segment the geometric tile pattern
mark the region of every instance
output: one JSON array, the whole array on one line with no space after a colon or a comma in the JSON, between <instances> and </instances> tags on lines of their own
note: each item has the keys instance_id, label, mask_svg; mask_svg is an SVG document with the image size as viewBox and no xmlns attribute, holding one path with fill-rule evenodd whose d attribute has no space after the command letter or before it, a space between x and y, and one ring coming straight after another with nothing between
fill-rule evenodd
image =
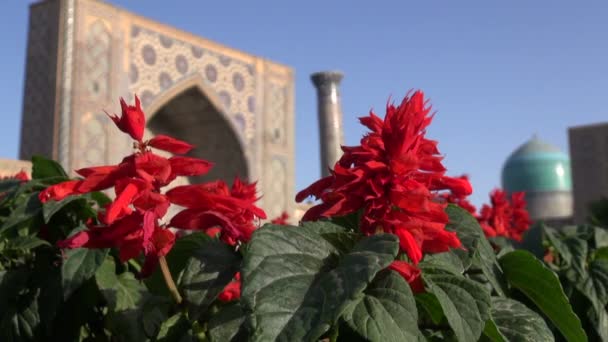
<instances>
[{"instance_id":1,"label":"geometric tile pattern","mask_svg":"<svg viewBox=\"0 0 608 342\"><path fill-rule=\"evenodd\" d=\"M181 80L189 77L193 74L199 74L215 93L220 100L224 111L241 131L244 138L249 142L254 137L255 121L255 71L254 66L207 49L203 47L193 45L172 37L137 26L131 28L130 48L131 63L130 68L130 89L138 93L144 106L151 104L157 96Z\"/></svg>"}]
</instances>

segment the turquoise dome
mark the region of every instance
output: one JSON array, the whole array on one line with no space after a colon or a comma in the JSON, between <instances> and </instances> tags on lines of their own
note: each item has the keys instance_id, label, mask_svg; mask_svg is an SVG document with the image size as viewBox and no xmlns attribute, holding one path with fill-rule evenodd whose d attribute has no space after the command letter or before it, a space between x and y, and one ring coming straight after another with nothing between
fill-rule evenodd
<instances>
[{"instance_id":1,"label":"turquoise dome","mask_svg":"<svg viewBox=\"0 0 608 342\"><path fill-rule=\"evenodd\" d=\"M542 141L535 136L527 142L514 151L505 163L502 172L502 186L509 193L517 191L536 192L563 191L571 191L572 187L570 161L568 155L560 151L557 147Z\"/></svg>"}]
</instances>

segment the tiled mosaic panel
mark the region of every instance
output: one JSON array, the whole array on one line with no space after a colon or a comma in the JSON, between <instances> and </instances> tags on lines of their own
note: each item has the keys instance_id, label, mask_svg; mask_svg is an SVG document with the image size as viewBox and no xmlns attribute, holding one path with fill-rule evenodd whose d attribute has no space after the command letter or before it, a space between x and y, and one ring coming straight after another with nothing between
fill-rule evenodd
<instances>
[{"instance_id":1,"label":"tiled mosaic panel","mask_svg":"<svg viewBox=\"0 0 608 342\"><path fill-rule=\"evenodd\" d=\"M223 105L223 109L240 129L243 136L249 142L254 136L256 111L254 66L225 56L216 52L184 42L134 25L131 32L131 42L130 51L132 63L130 67L130 88L141 96L143 106L151 104L158 95L183 79L198 73L216 94Z\"/></svg>"}]
</instances>

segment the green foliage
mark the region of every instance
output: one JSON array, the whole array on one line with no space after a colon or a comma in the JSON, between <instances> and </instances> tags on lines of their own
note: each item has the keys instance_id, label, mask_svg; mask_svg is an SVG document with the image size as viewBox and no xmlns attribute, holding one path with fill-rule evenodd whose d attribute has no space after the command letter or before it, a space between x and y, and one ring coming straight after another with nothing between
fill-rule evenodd
<instances>
[{"instance_id":1,"label":"green foliage","mask_svg":"<svg viewBox=\"0 0 608 342\"><path fill-rule=\"evenodd\" d=\"M418 320L415 300L409 286L401 276L394 272L389 271L380 273L364 292L364 295L353 301L344 312L342 319L348 324L350 328L369 341L415 341L421 333L418 328Z\"/></svg>"},{"instance_id":2,"label":"green foliage","mask_svg":"<svg viewBox=\"0 0 608 342\"><path fill-rule=\"evenodd\" d=\"M533 302L543 314L547 316L568 341L586 341L587 337L579 319L573 311L564 292L557 276L532 255L529 252L520 250L511 252L501 257L500 263L505 273L506 279L512 287L520 291L525 295Z\"/></svg>"},{"instance_id":3,"label":"green foliage","mask_svg":"<svg viewBox=\"0 0 608 342\"><path fill-rule=\"evenodd\" d=\"M551 331L541 316L521 303L510 298L493 297L492 302L491 319L486 322L486 326L483 333L494 342L511 341L533 342L540 341L554 341L554 337Z\"/></svg>"},{"instance_id":4,"label":"green foliage","mask_svg":"<svg viewBox=\"0 0 608 342\"><path fill-rule=\"evenodd\" d=\"M179 238L166 258L170 276L175 280L184 302L176 303L169 294L163 272L159 269L143 281L138 279L141 259L122 264L116 250L77 249L60 251L55 244L84 228L110 200L101 192L41 203L37 196L46 187L69 178L57 163L35 156L33 178L30 182L0 181L0 341L275 341L476 341L552 341L559 331L568 341L585 341L583 327L590 330L590 339L606 338L608 291L608 234L602 229L590 226L568 227L559 231L546 228L546 245L556 253L556 259L548 268L528 253L511 250L510 244L499 240L488 241L475 218L457 206L448 205L449 229L456 232L464 248L426 255L418 266L425 291L415 294L403 276L387 267L396 260L409 262L396 236L389 234L365 236L358 231L362 212L293 226L267 225L255 231L249 243L230 246L199 231ZM219 295L238 272L242 273L242 297L225 304Z\"/></svg>"},{"instance_id":5,"label":"green foliage","mask_svg":"<svg viewBox=\"0 0 608 342\"><path fill-rule=\"evenodd\" d=\"M608 261L607 257L608 243L607 234L604 228L587 225L561 227L560 230L544 226L543 229L546 246L552 254L554 260L548 264L558 275L572 302L575 310L589 336L590 340L608 341ZM601 216L601 212L598 212L601 202L594 209L596 218Z\"/></svg>"},{"instance_id":6,"label":"green foliage","mask_svg":"<svg viewBox=\"0 0 608 342\"><path fill-rule=\"evenodd\" d=\"M200 247L194 250L187 262L180 280L179 287L183 294L189 306L189 312L191 317L196 318L202 313L206 312L209 307L216 299L219 294L224 288L233 278L238 270L240 265L240 256L231 248L227 245L217 240L201 243Z\"/></svg>"},{"instance_id":7,"label":"green foliage","mask_svg":"<svg viewBox=\"0 0 608 342\"><path fill-rule=\"evenodd\" d=\"M336 248L311 229L300 227L289 227L268 225L254 233L243 266L243 303L247 311L253 312L249 319L253 330L251 339L255 341L280 340L315 340L327 332L343 313L352 298L362 293L377 273L388 266L395 257L398 249L398 241L394 235L375 235L364 239L357 243L350 253L342 255Z\"/></svg>"}]
</instances>

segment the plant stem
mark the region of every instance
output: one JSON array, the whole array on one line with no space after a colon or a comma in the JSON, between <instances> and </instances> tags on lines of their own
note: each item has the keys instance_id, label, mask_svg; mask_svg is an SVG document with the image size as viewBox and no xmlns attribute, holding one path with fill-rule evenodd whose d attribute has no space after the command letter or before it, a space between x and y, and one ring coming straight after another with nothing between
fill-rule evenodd
<instances>
[{"instance_id":1,"label":"plant stem","mask_svg":"<svg viewBox=\"0 0 608 342\"><path fill-rule=\"evenodd\" d=\"M160 266L165 282L173 298L177 304L181 304L182 298L178 290L170 272L168 265L164 256L159 256L159 262Z\"/></svg>"}]
</instances>

